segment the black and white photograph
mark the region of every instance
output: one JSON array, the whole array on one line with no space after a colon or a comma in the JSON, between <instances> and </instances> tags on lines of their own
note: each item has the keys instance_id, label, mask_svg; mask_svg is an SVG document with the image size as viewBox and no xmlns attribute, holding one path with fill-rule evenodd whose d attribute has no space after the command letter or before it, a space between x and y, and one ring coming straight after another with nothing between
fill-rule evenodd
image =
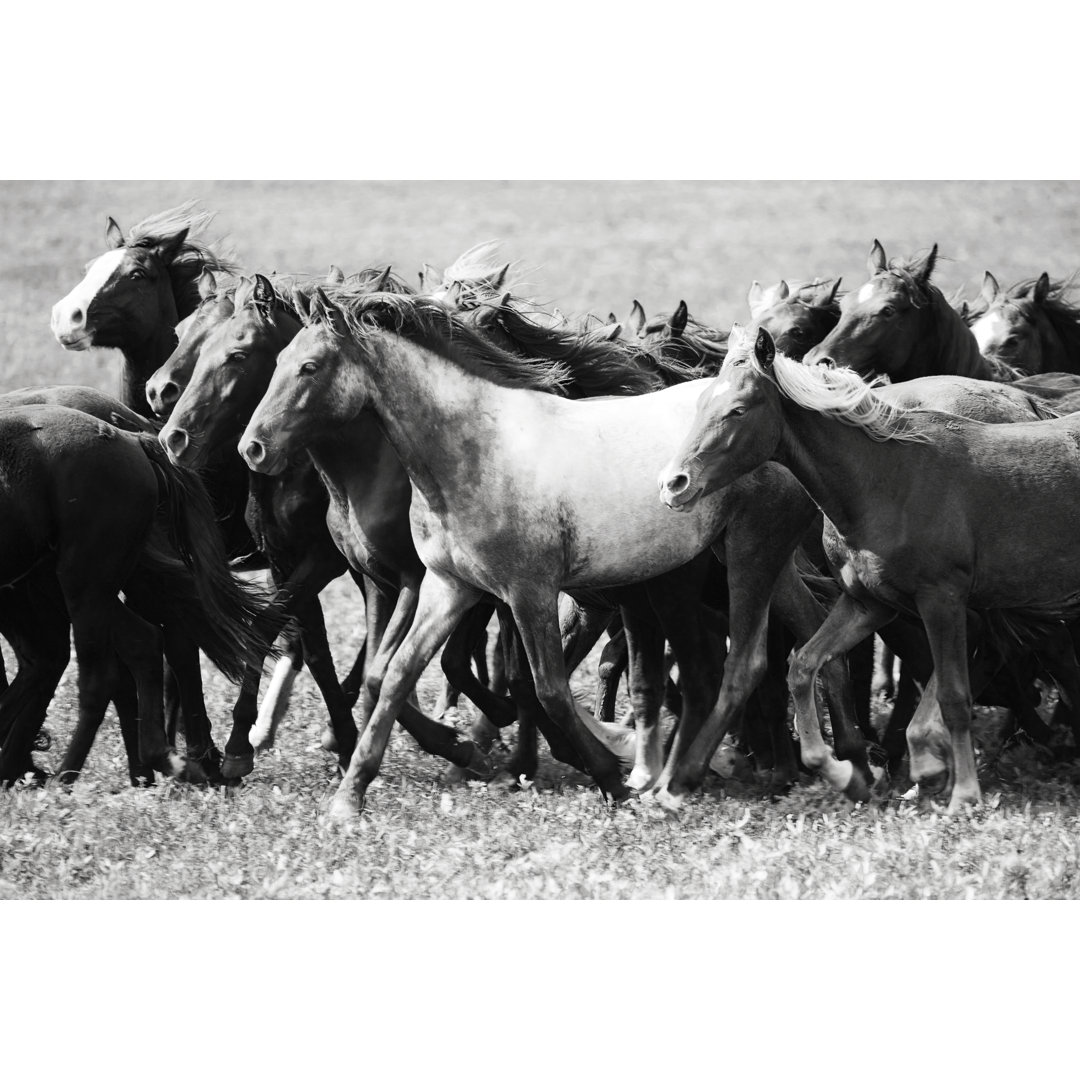
<instances>
[{"instance_id":1,"label":"black and white photograph","mask_svg":"<svg viewBox=\"0 0 1080 1080\"><path fill-rule=\"evenodd\" d=\"M1076 659L1080 446L1080 183L1061 181L271 181L7 182L0 186L5 291L2 435L4 722L2 892L20 898L1043 898L1075 896L1080 677Z\"/></svg>"}]
</instances>

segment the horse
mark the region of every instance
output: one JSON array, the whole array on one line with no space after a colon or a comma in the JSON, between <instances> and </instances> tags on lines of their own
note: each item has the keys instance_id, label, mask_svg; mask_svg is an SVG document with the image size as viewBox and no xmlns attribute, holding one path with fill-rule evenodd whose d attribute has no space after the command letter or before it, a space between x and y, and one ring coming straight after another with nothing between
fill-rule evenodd
<instances>
[{"instance_id":1,"label":"horse","mask_svg":"<svg viewBox=\"0 0 1080 1080\"><path fill-rule=\"evenodd\" d=\"M693 427L659 474L662 501L674 509L689 510L714 487L727 485L768 460L784 462L826 514L825 548L844 593L812 640L794 655L789 675L805 764L831 778L832 752L822 738L814 695L814 678L824 659L841 654L902 612L922 618L933 654L933 672L908 733L912 777L928 798L951 785L950 813L981 798L970 732L972 696L992 674L986 652L976 654L969 674L968 607L982 616L997 638L1031 640L1036 628L1074 617L1080 607L1080 416L1013 424L987 424L936 411L897 409L855 373L844 369L809 368L777 355L767 332L761 330L701 394Z\"/></svg>"},{"instance_id":2,"label":"horse","mask_svg":"<svg viewBox=\"0 0 1080 1080\"><path fill-rule=\"evenodd\" d=\"M748 293L748 304L754 325L764 327L774 339L777 350L792 359L801 360L808 351L828 336L840 320L842 295L839 291L842 278L791 283L782 280L775 286L765 290L755 279Z\"/></svg>"},{"instance_id":3,"label":"horse","mask_svg":"<svg viewBox=\"0 0 1080 1080\"><path fill-rule=\"evenodd\" d=\"M204 307L215 274L233 275L236 269L230 258L215 251L202 237L214 218L191 201L139 221L126 236L111 216L106 225L107 251L89 263L82 281L53 307L51 325L55 337L68 350L81 351L94 347L118 348L122 355L120 398L125 406L148 419L152 416L145 389L149 376L167 359L177 342L176 325ZM260 568L258 554L244 520L247 489L246 471L234 454L209 462L203 473L224 538L228 557L245 560L247 568ZM219 753L213 744L203 699L198 658L193 652L181 666L192 685L178 688L176 668L171 669L166 685L169 728L176 728L178 698L183 697L196 712L184 715L185 730L210 746L215 763Z\"/></svg>"},{"instance_id":4,"label":"horse","mask_svg":"<svg viewBox=\"0 0 1080 1080\"><path fill-rule=\"evenodd\" d=\"M304 655L326 703L340 764L346 768L357 740L349 693L337 683L318 594L329 582L349 570L360 587L362 571L391 593L398 582L393 563L402 561L407 533L387 535L383 500L391 498L391 518L403 493L407 508L408 491L392 484L375 485L364 544L358 544L344 516L337 511L314 463L307 453L274 478L251 473L248 521L268 557L277 590L274 607L295 616L300 624ZM278 354L300 329L300 318L267 277L257 274L236 289L230 314L204 340L193 369L182 372L177 365L167 365L161 386L186 384L158 437L173 461L195 467L217 451L236 448L239 436L271 378ZM249 735L254 725L261 663L251 666L234 709L223 772L228 777L248 774L254 766ZM428 751L440 753L475 775L486 775L486 764L467 747L462 747L444 725L435 725L411 706L406 706L402 723ZM390 614L373 590L367 592L368 643L375 654ZM355 669L349 681L360 687L360 670ZM371 279L385 286L389 279L382 272ZM273 636L266 636L263 647L268 649Z\"/></svg>"},{"instance_id":5,"label":"horse","mask_svg":"<svg viewBox=\"0 0 1080 1080\"><path fill-rule=\"evenodd\" d=\"M254 596L238 586L227 571L210 504L196 475L171 466L152 435L128 433L85 413L58 405L13 405L0 411L0 502L4 509L0 542L0 628L19 658L19 672L0 701L0 781L11 782L20 772L70 654L69 636L72 631L79 668L79 717L75 736L61 765L61 776L70 781L78 775L115 686L115 658L129 668L137 687L137 708L120 716L138 719L122 725L132 782L152 780L150 769L195 780L208 779L197 763L178 754L167 738L162 705L162 660L194 641L229 678L238 679L251 652L250 622L261 608Z\"/></svg>"},{"instance_id":6,"label":"horse","mask_svg":"<svg viewBox=\"0 0 1080 1080\"><path fill-rule=\"evenodd\" d=\"M968 322L982 354L990 361L1012 367L1034 375L1046 372L1065 372L1080 376L1080 308L1069 300L1068 293L1075 285L1075 280L1052 282L1045 271L1038 278L1020 281L1003 291L993 274L986 270L979 299L969 310Z\"/></svg>"},{"instance_id":7,"label":"horse","mask_svg":"<svg viewBox=\"0 0 1080 1080\"><path fill-rule=\"evenodd\" d=\"M559 591L639 582L684 564L712 545L729 567L732 643L716 708L734 715L760 677L770 594L807 638L824 616L791 564L791 552L816 511L784 470L769 466L740 485L704 501L700 515L674 517L656 503L651 462L672 452L695 407L701 383L686 383L645 395L572 401L549 392L559 379L558 369L508 355L475 333L443 305L428 298L369 293L332 300L317 288L302 314L306 325L279 357L272 381L241 439L240 450L251 468L272 474L282 469L296 448L345 428L370 407L414 487L410 518L415 548L426 566L413 623L387 666L372 715L331 806L331 816L349 821L361 812L367 788L378 770L394 716L428 662L466 611L489 593L509 605L524 644L539 700L555 737L569 742L605 794L617 800L628 795L608 731L578 714L567 683L557 617ZM837 729L850 737L850 758L837 766L853 793L867 796L874 777L847 705L835 713ZM668 763L694 734L680 723ZM843 664L835 671L834 700L843 703ZM344 443L341 457L355 461L358 448Z\"/></svg>"},{"instance_id":8,"label":"horse","mask_svg":"<svg viewBox=\"0 0 1080 1080\"><path fill-rule=\"evenodd\" d=\"M831 332L803 356L803 363L811 365L829 361L861 373L886 375L894 382L928 375L947 374L1009 382L1018 374L1011 367L983 357L973 333L930 279L937 260L937 244L924 256L889 261L881 244L875 239L867 262L870 278L861 287L846 294L841 301L841 318Z\"/></svg>"}]
</instances>

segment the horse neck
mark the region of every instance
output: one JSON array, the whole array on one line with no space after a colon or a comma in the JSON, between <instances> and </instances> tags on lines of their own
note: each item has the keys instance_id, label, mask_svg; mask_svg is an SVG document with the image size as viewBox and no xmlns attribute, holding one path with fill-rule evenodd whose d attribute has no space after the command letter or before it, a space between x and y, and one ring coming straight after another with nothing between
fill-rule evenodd
<instances>
[{"instance_id":1,"label":"horse neck","mask_svg":"<svg viewBox=\"0 0 1080 1080\"><path fill-rule=\"evenodd\" d=\"M979 351L977 340L961 316L949 305L940 292L934 292L932 302L932 318L931 345L921 353L926 359L925 369L907 377L914 378L923 375L949 374L991 381L995 379L995 372Z\"/></svg>"},{"instance_id":2,"label":"horse neck","mask_svg":"<svg viewBox=\"0 0 1080 1080\"><path fill-rule=\"evenodd\" d=\"M364 372L372 407L387 438L413 484L431 507L440 509L460 503L463 492L451 492L464 457L472 461L482 449L484 428L494 428L504 408L504 389L434 351L392 334L374 336L371 343L372 360Z\"/></svg>"},{"instance_id":3,"label":"horse neck","mask_svg":"<svg viewBox=\"0 0 1080 1080\"><path fill-rule=\"evenodd\" d=\"M894 476L903 469L897 450L902 444L871 439L856 427L824 414L802 407L785 398L780 399L784 419L779 446L772 458L788 468L843 536L855 535L869 503L879 491L890 492L894 486Z\"/></svg>"},{"instance_id":4,"label":"horse neck","mask_svg":"<svg viewBox=\"0 0 1080 1080\"><path fill-rule=\"evenodd\" d=\"M153 414L146 396L146 382L168 359L176 348L177 340L175 329L176 321L163 320L151 337L135 345L121 349L123 359L120 396L123 403L144 417L153 418Z\"/></svg>"},{"instance_id":5,"label":"horse neck","mask_svg":"<svg viewBox=\"0 0 1080 1080\"><path fill-rule=\"evenodd\" d=\"M396 454L384 435L377 417L366 409L348 422L310 443L308 448L313 463L332 498L339 503L348 503L356 515L382 515L388 502L400 498L402 490L408 488L408 478Z\"/></svg>"}]
</instances>

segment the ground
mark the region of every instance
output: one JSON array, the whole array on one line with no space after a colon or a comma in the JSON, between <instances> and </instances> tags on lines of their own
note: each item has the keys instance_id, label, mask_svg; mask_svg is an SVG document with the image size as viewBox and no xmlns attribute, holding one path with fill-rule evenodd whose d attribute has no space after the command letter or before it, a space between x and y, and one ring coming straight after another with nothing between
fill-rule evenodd
<instances>
[{"instance_id":1,"label":"ground","mask_svg":"<svg viewBox=\"0 0 1080 1080\"><path fill-rule=\"evenodd\" d=\"M953 819L893 796L879 805L855 808L817 782L770 802L754 784L713 781L676 817L636 800L613 811L581 775L545 758L537 783L523 792L476 783L447 789L441 782L442 764L421 754L407 735L396 731L359 828L343 835L321 817L335 783L333 763L318 745L324 709L305 673L274 750L258 758L256 772L237 790L208 792L167 781L150 790L129 789L118 730L107 721L76 790L20 790L0 795L0 897L694 897L1071 897L1080 893L1074 769L1042 762L1024 747L999 755L991 715L982 716L985 806ZM334 262L347 272L388 261L411 278L424 261L442 266L475 242L499 237L530 283L524 290L571 313L625 314L636 297L650 315L686 300L694 316L723 325L744 317L749 282L843 274L849 287L865 279L865 259L874 237L894 256L939 244L945 259L934 277L947 293L964 284L973 297L987 267L1004 283L1046 271L1067 277L1080 244L1076 184L572 183L228 184L224 183L0 183L0 390L47 382L80 382L115 391L118 359L111 353L65 354L48 333L49 307L75 284L87 260L102 251L107 213L126 229L141 217L192 197L214 210L245 268L318 273ZM323 594L332 645L341 668L350 662L361 611L352 586L341 580ZM74 664L54 700L48 723L61 747L74 720ZM207 702L223 743L234 688L207 670ZM422 704L433 705L439 678L431 671L421 684ZM60 761L56 748L38 756L49 769ZM586 665L576 684L587 689L593 665Z\"/></svg>"}]
</instances>

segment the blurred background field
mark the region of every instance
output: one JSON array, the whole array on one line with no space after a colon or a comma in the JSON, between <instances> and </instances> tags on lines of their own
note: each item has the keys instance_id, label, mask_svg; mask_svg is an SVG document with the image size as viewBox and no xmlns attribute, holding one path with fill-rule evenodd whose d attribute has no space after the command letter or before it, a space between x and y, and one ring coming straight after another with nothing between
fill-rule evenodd
<instances>
[{"instance_id":1,"label":"blurred background field","mask_svg":"<svg viewBox=\"0 0 1080 1080\"><path fill-rule=\"evenodd\" d=\"M1073 896L1080 888L1072 771L1031 760L985 778L990 804L967 820L949 821L898 802L855 810L816 784L774 803L763 802L753 785L711 783L678 820L637 802L610 813L582 777L547 758L535 789L515 794L474 785L448 791L440 787L441 764L420 754L407 736L395 733L360 832L344 837L322 827L319 814L335 782L333 763L317 746L324 708L305 673L275 750L259 758L255 774L233 793L203 792L168 783L143 793L128 790L118 731L106 723L76 793L22 791L0 796L0 896L850 896ZM245 270L320 273L333 262L347 271L388 263L412 281L423 261L441 267L475 243L498 238L524 272L523 292L572 314L626 315L635 297L652 316L685 299L695 317L724 327L745 316L749 283L841 274L849 288L864 280L866 254L876 237L892 257L940 245L936 281L948 295L963 285L973 297L987 268L1004 284L1045 271L1060 279L1080 267L1080 183L576 182L0 182L0 390L48 382L76 382L116 391L119 359L109 352L65 353L49 333L49 308L79 280L85 263L103 250L107 214L125 229L151 213L193 198L219 214L211 235L225 236ZM351 586L339 581L324 593L331 641L340 669L351 661L360 610ZM49 713L57 747L39 758L55 769L74 711L74 664ZM207 670L207 698L219 743L224 741L234 690ZM439 677L432 671L421 684L422 704L434 702ZM574 683L588 688L593 669L585 668Z\"/></svg>"}]
</instances>

